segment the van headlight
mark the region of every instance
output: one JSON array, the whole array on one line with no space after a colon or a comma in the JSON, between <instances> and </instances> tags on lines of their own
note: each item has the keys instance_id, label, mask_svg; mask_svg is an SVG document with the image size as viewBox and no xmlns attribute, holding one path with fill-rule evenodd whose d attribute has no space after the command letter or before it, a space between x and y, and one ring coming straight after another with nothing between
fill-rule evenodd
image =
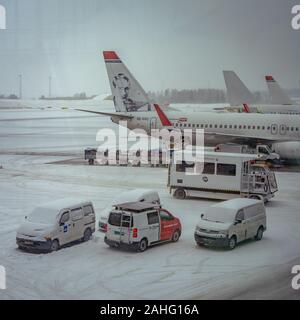
<instances>
[{"instance_id":1,"label":"van headlight","mask_svg":"<svg viewBox=\"0 0 300 320\"><path fill-rule=\"evenodd\" d=\"M51 241L51 237L49 236L44 236L43 238L47 241Z\"/></svg>"},{"instance_id":2,"label":"van headlight","mask_svg":"<svg viewBox=\"0 0 300 320\"><path fill-rule=\"evenodd\" d=\"M201 231L202 229L198 226L196 226L196 231L202 232Z\"/></svg>"},{"instance_id":3,"label":"van headlight","mask_svg":"<svg viewBox=\"0 0 300 320\"><path fill-rule=\"evenodd\" d=\"M220 231L219 234L223 237L227 237L228 236L228 232L224 231Z\"/></svg>"}]
</instances>

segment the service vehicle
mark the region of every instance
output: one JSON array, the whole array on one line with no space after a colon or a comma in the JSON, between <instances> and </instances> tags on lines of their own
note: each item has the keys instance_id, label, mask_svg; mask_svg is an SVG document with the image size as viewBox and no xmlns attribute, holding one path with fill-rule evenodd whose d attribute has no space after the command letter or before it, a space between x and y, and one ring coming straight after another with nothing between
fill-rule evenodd
<instances>
[{"instance_id":1,"label":"service vehicle","mask_svg":"<svg viewBox=\"0 0 300 320\"><path fill-rule=\"evenodd\" d=\"M130 202L132 203L117 204L110 213L108 218L107 231L105 237L105 243L111 247L122 247L142 252L146 250L150 246L164 242L171 241L176 242L179 240L181 233L181 224L179 219L174 216L167 210L149 203L137 202Z\"/></svg>"},{"instance_id":2,"label":"service vehicle","mask_svg":"<svg viewBox=\"0 0 300 320\"><path fill-rule=\"evenodd\" d=\"M163 150L158 149L148 150L137 149L127 150L114 149L88 148L84 149L84 159L88 161L89 165L94 165L96 161L100 165L114 165L125 166L130 165L134 167L139 167L142 165L149 165L153 167L166 167L166 160L169 156L167 152Z\"/></svg>"},{"instance_id":3,"label":"service vehicle","mask_svg":"<svg viewBox=\"0 0 300 320\"><path fill-rule=\"evenodd\" d=\"M16 241L19 249L24 249L44 251L56 251L61 247L77 240L88 241L92 236L95 231L95 213L92 202L88 201L78 201L78 199L64 199L55 201L42 205L37 206L29 216L25 217L25 221L19 228L17 232Z\"/></svg>"},{"instance_id":4,"label":"service vehicle","mask_svg":"<svg viewBox=\"0 0 300 320\"><path fill-rule=\"evenodd\" d=\"M94 165L97 155L97 149L95 148L86 148L84 151L84 159L87 160L88 160L89 165Z\"/></svg>"},{"instance_id":5,"label":"service vehicle","mask_svg":"<svg viewBox=\"0 0 300 320\"><path fill-rule=\"evenodd\" d=\"M112 206L119 203L132 202L142 202L149 203L155 205L160 206L161 204L160 198L158 192L154 190L144 189L135 189L133 190L127 191L123 193L114 199L112 203L104 209L104 211L100 217L98 224L99 230L99 231L104 232L106 232L108 216L111 210Z\"/></svg>"},{"instance_id":6,"label":"service vehicle","mask_svg":"<svg viewBox=\"0 0 300 320\"><path fill-rule=\"evenodd\" d=\"M278 190L275 174L265 166L256 164L257 155L249 154L226 153L216 152L202 151L202 158L200 154L201 150L194 153L190 150L183 150L174 152L169 168L168 175L168 186L172 195L179 199L184 199L187 197L193 197L217 199L226 200L238 197L243 197L259 199L265 202L269 201L275 194ZM196 161L194 160L196 155Z\"/></svg>"},{"instance_id":7,"label":"service vehicle","mask_svg":"<svg viewBox=\"0 0 300 320\"><path fill-rule=\"evenodd\" d=\"M227 143L225 144L219 144L215 147L215 151L218 152L240 153L250 154L254 154L258 155L258 161L264 161L272 163L280 163L280 155L272 151L268 145L261 144L257 144L255 148L248 146L250 145L244 145L231 143Z\"/></svg>"},{"instance_id":8,"label":"service vehicle","mask_svg":"<svg viewBox=\"0 0 300 320\"><path fill-rule=\"evenodd\" d=\"M241 198L237 198L216 204L208 208L205 213L201 215L201 219L197 225L194 235L195 241L199 245L226 247L230 249L234 249L238 243L248 239L254 238L257 240L261 240L266 229L266 213L264 203L260 200Z\"/></svg>"}]
</instances>

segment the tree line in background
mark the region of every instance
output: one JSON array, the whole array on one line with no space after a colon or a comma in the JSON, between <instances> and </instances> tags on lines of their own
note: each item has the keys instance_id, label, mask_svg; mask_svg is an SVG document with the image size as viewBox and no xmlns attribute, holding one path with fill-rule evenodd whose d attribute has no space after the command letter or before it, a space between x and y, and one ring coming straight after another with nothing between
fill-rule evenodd
<instances>
[{"instance_id":1,"label":"tree line in background","mask_svg":"<svg viewBox=\"0 0 300 320\"><path fill-rule=\"evenodd\" d=\"M148 92L148 94L152 100L162 104L173 103L226 103L227 101L226 94L225 90L217 89L205 88L207 89L185 89L181 90L173 89L167 89L163 91L153 92ZM255 97L257 102L262 103L267 103L269 100L269 96L267 92L257 92L259 91L253 93ZM298 91L298 95L300 98L300 89L294 89Z\"/></svg>"},{"instance_id":2,"label":"tree line in background","mask_svg":"<svg viewBox=\"0 0 300 320\"><path fill-rule=\"evenodd\" d=\"M15 100L13 99L18 99L18 96L16 94L12 94L5 96L7 95L1 94L0 95L0 99L10 99Z\"/></svg>"},{"instance_id":3,"label":"tree line in background","mask_svg":"<svg viewBox=\"0 0 300 320\"><path fill-rule=\"evenodd\" d=\"M219 89L192 89L194 90L186 89L181 90L175 89L167 89L163 91L153 92L148 92L149 97L154 101L161 103L217 103L226 102L226 96L224 91Z\"/></svg>"}]
</instances>

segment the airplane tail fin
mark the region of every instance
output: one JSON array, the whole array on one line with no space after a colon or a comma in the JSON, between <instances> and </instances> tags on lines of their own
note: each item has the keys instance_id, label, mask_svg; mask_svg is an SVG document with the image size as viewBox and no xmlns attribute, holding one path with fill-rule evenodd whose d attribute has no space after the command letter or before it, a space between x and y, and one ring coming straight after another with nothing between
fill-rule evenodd
<instances>
[{"instance_id":1,"label":"airplane tail fin","mask_svg":"<svg viewBox=\"0 0 300 320\"><path fill-rule=\"evenodd\" d=\"M269 93L271 97L271 100L272 104L290 105L293 104L293 103L286 93L280 86L277 82L272 76L268 75L264 77L267 83Z\"/></svg>"},{"instance_id":2,"label":"airplane tail fin","mask_svg":"<svg viewBox=\"0 0 300 320\"><path fill-rule=\"evenodd\" d=\"M236 106L246 104L253 104L257 101L256 100L254 96L240 79L234 71L223 71L223 74L226 86L227 92L227 97L229 102L231 106Z\"/></svg>"},{"instance_id":3,"label":"airplane tail fin","mask_svg":"<svg viewBox=\"0 0 300 320\"><path fill-rule=\"evenodd\" d=\"M151 105L150 100L147 94L138 82L133 76L130 72L125 65L114 51L104 51L103 54L106 66L111 89L114 103L117 112L125 112L146 111L151 109Z\"/></svg>"}]
</instances>

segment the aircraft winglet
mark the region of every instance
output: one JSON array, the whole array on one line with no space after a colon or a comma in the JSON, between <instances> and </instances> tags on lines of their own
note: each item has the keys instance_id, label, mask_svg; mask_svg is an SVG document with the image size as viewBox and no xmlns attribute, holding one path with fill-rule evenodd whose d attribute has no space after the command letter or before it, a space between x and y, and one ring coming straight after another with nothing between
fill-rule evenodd
<instances>
[{"instance_id":1,"label":"aircraft winglet","mask_svg":"<svg viewBox=\"0 0 300 320\"><path fill-rule=\"evenodd\" d=\"M244 103L243 106L245 114L246 113L250 113L250 109L248 105L249 104Z\"/></svg>"},{"instance_id":2,"label":"aircraft winglet","mask_svg":"<svg viewBox=\"0 0 300 320\"><path fill-rule=\"evenodd\" d=\"M154 104L154 107L158 115L163 126L172 126L172 124L166 115L162 110L158 104Z\"/></svg>"}]
</instances>

